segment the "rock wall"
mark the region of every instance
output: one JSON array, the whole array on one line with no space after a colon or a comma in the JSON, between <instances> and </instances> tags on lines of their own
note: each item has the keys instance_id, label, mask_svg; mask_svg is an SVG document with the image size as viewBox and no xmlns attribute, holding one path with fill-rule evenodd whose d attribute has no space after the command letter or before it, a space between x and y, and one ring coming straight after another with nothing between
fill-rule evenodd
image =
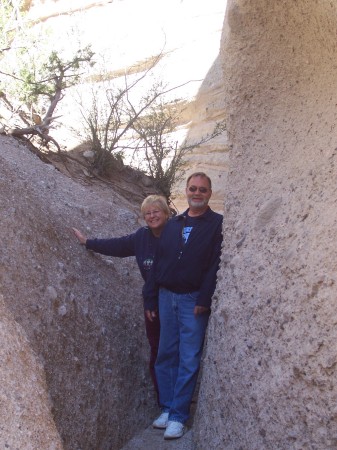
<instances>
[{"instance_id":1,"label":"rock wall","mask_svg":"<svg viewBox=\"0 0 337 450\"><path fill-rule=\"evenodd\" d=\"M208 331L204 370L197 414L195 436L198 449L253 449L332 449L337 447L336 322L336 265L335 237L337 230L336 149L337 89L336 66L336 37L337 7L334 2L301 1L229 0L220 51L224 81L223 106L228 112L228 128L231 151L224 214L224 245L218 285Z\"/></svg>"},{"instance_id":2,"label":"rock wall","mask_svg":"<svg viewBox=\"0 0 337 450\"><path fill-rule=\"evenodd\" d=\"M56 450L64 449L51 414L51 405L47 391L45 378L43 369L37 357L32 350L28 340L23 330L14 320L5 305L4 300L0 296L0 310L1 314L0 329L1 346L0 350L1 372L0 407L1 426L0 445L1 449L18 449L33 450L37 449Z\"/></svg>"},{"instance_id":3,"label":"rock wall","mask_svg":"<svg viewBox=\"0 0 337 450\"><path fill-rule=\"evenodd\" d=\"M5 308L1 308L0 331L8 336L2 340L0 377L2 381L0 408L8 408L8 414L0 414L0 442L8 443L8 448L33 449L60 449L60 441L55 430L56 426L66 450L117 449L139 430L150 424L158 409L147 366L149 350L145 335L141 291L142 281L134 259L106 258L86 251L77 241L70 227L78 227L89 236L121 236L139 228L139 205L128 201L109 186L79 177L72 179L40 160L25 147L11 138L0 136L0 199L1 217L0 238L2 245L0 260L0 285L5 305L14 319L9 321ZM25 339L19 333L20 328L24 329ZM18 445L27 438L27 445ZM33 361L32 351L36 356L37 362Z\"/></svg>"}]
</instances>

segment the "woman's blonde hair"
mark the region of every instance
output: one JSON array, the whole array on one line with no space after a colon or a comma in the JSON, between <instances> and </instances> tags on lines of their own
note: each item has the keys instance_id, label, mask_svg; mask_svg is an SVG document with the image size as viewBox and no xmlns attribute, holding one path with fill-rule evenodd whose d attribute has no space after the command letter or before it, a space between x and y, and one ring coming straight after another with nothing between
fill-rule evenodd
<instances>
[{"instance_id":1,"label":"woman's blonde hair","mask_svg":"<svg viewBox=\"0 0 337 450\"><path fill-rule=\"evenodd\" d=\"M170 217L171 213L169 206L168 206L166 198L164 196L156 195L150 195L146 197L142 203L141 208L141 212L144 216L145 209L154 204L156 204L160 210L161 209L167 216L168 217Z\"/></svg>"}]
</instances>

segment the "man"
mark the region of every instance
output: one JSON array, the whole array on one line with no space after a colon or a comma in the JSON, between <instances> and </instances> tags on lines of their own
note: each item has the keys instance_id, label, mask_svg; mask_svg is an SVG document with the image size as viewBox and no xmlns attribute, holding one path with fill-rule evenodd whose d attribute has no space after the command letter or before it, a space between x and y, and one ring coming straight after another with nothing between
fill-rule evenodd
<instances>
[{"instance_id":1,"label":"man","mask_svg":"<svg viewBox=\"0 0 337 450\"><path fill-rule=\"evenodd\" d=\"M164 439L173 439L181 437L184 432L184 425L189 417L190 406L197 381L204 339L210 311L212 296L215 289L217 272L220 258L222 238L222 216L211 210L208 204L212 194L211 180L204 172L197 172L188 177L186 187L186 194L189 207L184 213L173 218L164 229L159 242L151 275L144 286L143 292L146 315L150 320L156 316L158 307L161 326L159 349L155 367L159 389L159 396L162 413L153 423L153 427L165 429ZM157 306L158 290L159 298Z\"/></svg>"}]
</instances>

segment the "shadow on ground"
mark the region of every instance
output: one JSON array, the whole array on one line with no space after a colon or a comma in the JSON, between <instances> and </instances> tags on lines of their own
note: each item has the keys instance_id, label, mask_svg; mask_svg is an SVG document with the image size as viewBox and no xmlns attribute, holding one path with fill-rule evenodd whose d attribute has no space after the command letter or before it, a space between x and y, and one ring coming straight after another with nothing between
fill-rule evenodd
<instances>
[{"instance_id":1,"label":"shadow on ground","mask_svg":"<svg viewBox=\"0 0 337 450\"><path fill-rule=\"evenodd\" d=\"M165 431L161 430L155 429L150 426L142 432L137 435L122 448L121 450L189 450L193 450L193 429L188 427L186 432L183 437L173 440L164 440L163 436Z\"/></svg>"},{"instance_id":2,"label":"shadow on ground","mask_svg":"<svg viewBox=\"0 0 337 450\"><path fill-rule=\"evenodd\" d=\"M193 441L193 424L196 407L199 388L199 382L191 406L191 416L186 425L186 432L180 439L164 440L164 430L154 429L152 425L132 438L121 450L194 450L195 447Z\"/></svg>"}]
</instances>

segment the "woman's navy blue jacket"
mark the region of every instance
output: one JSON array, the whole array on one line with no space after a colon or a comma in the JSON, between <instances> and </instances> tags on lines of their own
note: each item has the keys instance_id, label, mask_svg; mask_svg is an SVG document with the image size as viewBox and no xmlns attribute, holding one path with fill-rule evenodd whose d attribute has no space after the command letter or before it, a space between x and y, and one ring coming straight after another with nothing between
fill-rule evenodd
<instances>
[{"instance_id":1,"label":"woman's navy blue jacket","mask_svg":"<svg viewBox=\"0 0 337 450\"><path fill-rule=\"evenodd\" d=\"M144 306L146 310L155 310L157 306L158 291L161 286L175 293L200 292L195 305L210 307L216 283L216 276L220 261L222 238L222 224L223 216L213 211L209 208L205 213L197 217L197 223L193 228L186 244L183 244L182 232L188 210L170 220L161 234L153 266L150 275L143 288Z\"/></svg>"},{"instance_id":2,"label":"woman's navy blue jacket","mask_svg":"<svg viewBox=\"0 0 337 450\"><path fill-rule=\"evenodd\" d=\"M142 227L132 234L117 238L103 239L87 239L86 244L86 248L95 252L109 256L120 257L124 257L135 256L142 276L145 282L147 278L153 263L155 253L159 238L156 238L148 227Z\"/></svg>"}]
</instances>

